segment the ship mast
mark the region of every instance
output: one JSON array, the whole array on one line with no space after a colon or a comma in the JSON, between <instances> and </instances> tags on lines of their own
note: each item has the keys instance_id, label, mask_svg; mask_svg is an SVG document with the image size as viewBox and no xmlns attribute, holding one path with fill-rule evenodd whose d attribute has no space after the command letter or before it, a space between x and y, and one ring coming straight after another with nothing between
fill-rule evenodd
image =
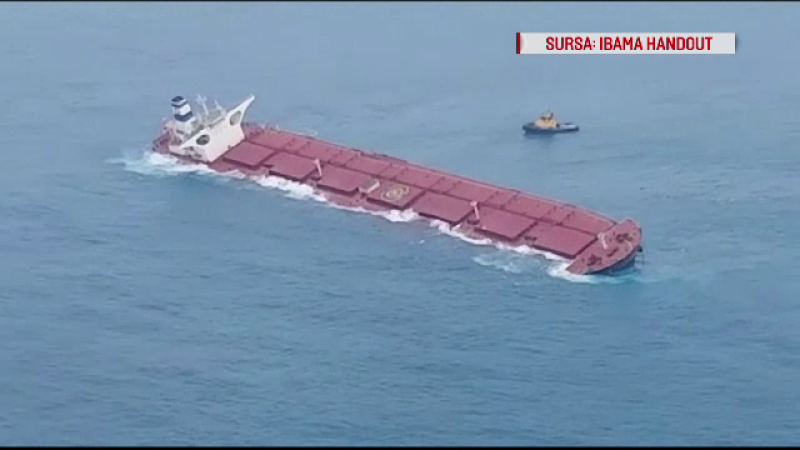
<instances>
[{"instance_id":1,"label":"ship mast","mask_svg":"<svg viewBox=\"0 0 800 450\"><path fill-rule=\"evenodd\" d=\"M202 120L205 124L209 116L209 112L206 101L206 98L202 96L198 95L197 98L197 102L203 110L202 116Z\"/></svg>"}]
</instances>

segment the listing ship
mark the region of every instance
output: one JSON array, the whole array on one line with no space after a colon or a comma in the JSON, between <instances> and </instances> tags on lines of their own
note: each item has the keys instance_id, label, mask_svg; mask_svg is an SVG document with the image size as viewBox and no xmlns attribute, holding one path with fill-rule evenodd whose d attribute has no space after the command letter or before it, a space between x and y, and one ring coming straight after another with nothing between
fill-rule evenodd
<instances>
[{"instance_id":1,"label":"listing ship","mask_svg":"<svg viewBox=\"0 0 800 450\"><path fill-rule=\"evenodd\" d=\"M268 125L244 122L244 116L255 99L252 95L230 110L217 105L209 109L204 100L199 99L201 111L195 112L185 96L177 96L172 99L172 117L165 122L161 135L153 143L153 151L175 157L188 164L203 164L221 173L236 171L252 177L271 176L311 186L331 203L347 207L359 207L369 211L412 210L423 218L444 222L463 235L514 247L525 246L570 260L566 270L574 274L613 274L634 267L638 253L642 252L642 229L631 219L616 221L581 208L517 190L501 187L418 165L393 156L360 150Z\"/></svg>"}]
</instances>

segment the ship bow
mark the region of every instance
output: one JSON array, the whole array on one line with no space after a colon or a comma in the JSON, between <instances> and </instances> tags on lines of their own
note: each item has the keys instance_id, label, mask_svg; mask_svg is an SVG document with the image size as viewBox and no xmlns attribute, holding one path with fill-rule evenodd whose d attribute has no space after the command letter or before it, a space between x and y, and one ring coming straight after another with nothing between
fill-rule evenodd
<instances>
[{"instance_id":1,"label":"ship bow","mask_svg":"<svg viewBox=\"0 0 800 450\"><path fill-rule=\"evenodd\" d=\"M608 274L625 270L633 265L637 256L641 251L642 237L642 231L639 225L632 220L628 219L616 224L607 230L598 234L597 239L577 256L567 269L571 273L584 275L595 274Z\"/></svg>"}]
</instances>

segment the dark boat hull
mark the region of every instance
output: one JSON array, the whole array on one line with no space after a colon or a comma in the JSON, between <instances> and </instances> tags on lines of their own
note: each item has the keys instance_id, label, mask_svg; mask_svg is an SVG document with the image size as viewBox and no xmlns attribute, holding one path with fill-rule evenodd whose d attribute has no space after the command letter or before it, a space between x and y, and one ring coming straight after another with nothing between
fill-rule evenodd
<instances>
[{"instance_id":1,"label":"dark boat hull","mask_svg":"<svg viewBox=\"0 0 800 450\"><path fill-rule=\"evenodd\" d=\"M621 260L615 264L601 271L594 273L597 275L601 275L612 276L628 272L635 267L637 259L637 253L641 253L643 251L641 245L636 251L631 253L626 257Z\"/></svg>"},{"instance_id":2,"label":"dark boat hull","mask_svg":"<svg viewBox=\"0 0 800 450\"><path fill-rule=\"evenodd\" d=\"M568 122L561 124L555 128L542 128L537 126L533 123L526 123L522 128L526 135L548 135L570 133L579 131L580 127L574 123Z\"/></svg>"}]
</instances>

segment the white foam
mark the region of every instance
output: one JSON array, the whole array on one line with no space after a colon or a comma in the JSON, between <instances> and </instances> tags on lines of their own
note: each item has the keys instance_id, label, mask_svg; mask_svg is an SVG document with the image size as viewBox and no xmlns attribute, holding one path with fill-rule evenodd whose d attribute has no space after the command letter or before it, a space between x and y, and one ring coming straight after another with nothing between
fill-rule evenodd
<instances>
[{"instance_id":1,"label":"white foam","mask_svg":"<svg viewBox=\"0 0 800 450\"><path fill-rule=\"evenodd\" d=\"M526 260L521 260L513 255L510 255L505 251L497 253L489 253L483 254L473 257L473 261L481 265L498 269L509 273L518 274L541 269L541 265L537 264L526 264L527 261L537 261L531 257ZM603 282L603 278L590 275L579 275L566 271L566 269L572 261L557 261L547 258L545 253L545 260L548 265L545 270L547 274L553 277L576 283L598 284Z\"/></svg>"},{"instance_id":2,"label":"white foam","mask_svg":"<svg viewBox=\"0 0 800 450\"><path fill-rule=\"evenodd\" d=\"M219 173L202 164L191 164L181 161L175 157L147 151L145 151L139 155L129 152L125 152L123 157L109 160L112 163L125 165L125 170L145 175L158 176L173 176L188 173L194 173L215 176L223 176L240 178L244 178L243 174L237 172L233 172L226 174Z\"/></svg>"},{"instance_id":3,"label":"white foam","mask_svg":"<svg viewBox=\"0 0 800 450\"><path fill-rule=\"evenodd\" d=\"M238 171L232 171L221 173L213 170L203 164L191 164L172 156L156 153L145 150L143 154L135 154L129 153L121 158L113 159L108 162L123 164L126 170L146 175L165 176L192 173L227 178L248 179L263 187L274 189L284 192L288 198L300 200L311 200L319 202L333 208L352 212L365 213L379 217L392 222L411 222L420 218L412 209L403 211L397 210L372 211L359 207L347 207L330 202L323 193L308 185L273 176L248 176Z\"/></svg>"},{"instance_id":4,"label":"white foam","mask_svg":"<svg viewBox=\"0 0 800 450\"><path fill-rule=\"evenodd\" d=\"M492 246L504 253L511 252L523 255L541 257L551 263L546 272L551 276L572 282L596 284L601 282L602 278L591 275L577 275L566 270L571 261L554 254L536 249L526 245L514 246L502 243L498 243L488 239L475 238L467 235L446 223L434 219L430 224L442 233L474 245ZM474 256L473 261L481 265L492 267L511 273L521 273L523 270L518 262L488 254Z\"/></svg>"},{"instance_id":5,"label":"white foam","mask_svg":"<svg viewBox=\"0 0 800 450\"><path fill-rule=\"evenodd\" d=\"M469 236L461 232L457 226L454 228L447 223L439 220L431 220L429 224L443 234L460 239L471 244L484 246L489 245L493 245L493 241L485 238L477 238Z\"/></svg>"},{"instance_id":6,"label":"white foam","mask_svg":"<svg viewBox=\"0 0 800 450\"><path fill-rule=\"evenodd\" d=\"M313 200L337 209L374 215L392 222L412 222L422 218L412 210L371 211L360 207L346 207L330 202L323 193L310 186L274 176L263 176L249 177L238 171L222 173L213 170L202 164L189 164L174 157L147 151L137 155L128 153L121 158L110 160L110 162L124 164L125 170L146 175L167 176L191 173L225 178L250 179L261 186L282 191L290 198L300 200ZM565 270L570 261L551 253L541 251L525 245L519 246L511 246L495 242L487 238L477 238L467 235L443 221L431 220L430 225L441 233L477 246L493 246L502 252L500 256L486 254L477 256L472 260L484 266L494 267L512 273L523 273L520 263L501 257L508 252L542 257L551 263L546 272L551 276L572 282L585 283L596 283L601 282L599 277L588 275L575 275Z\"/></svg>"},{"instance_id":7,"label":"white foam","mask_svg":"<svg viewBox=\"0 0 800 450\"><path fill-rule=\"evenodd\" d=\"M551 276L573 282L580 283L597 284L603 282L603 278L592 275L580 275L572 273L566 270L570 263L569 261L565 262L558 262L548 267L547 272ZM609 279L611 277L605 277Z\"/></svg>"},{"instance_id":8,"label":"white foam","mask_svg":"<svg viewBox=\"0 0 800 450\"><path fill-rule=\"evenodd\" d=\"M349 207L336 204L331 202L325 197L324 193L319 191L308 185L291 181L283 178L272 176L263 176L259 177L251 177L255 182L264 187L281 190L286 193L287 197L300 200L313 200L324 204L333 208L352 212L365 213L380 217L391 222L411 222L420 218L417 214L411 210L399 210L371 211L361 207Z\"/></svg>"},{"instance_id":9,"label":"white foam","mask_svg":"<svg viewBox=\"0 0 800 450\"><path fill-rule=\"evenodd\" d=\"M313 187L278 177L272 176L259 176L257 177L249 177L254 181L261 186L279 190L286 193L287 197L299 200L312 200L327 204L327 200L319 193Z\"/></svg>"},{"instance_id":10,"label":"white foam","mask_svg":"<svg viewBox=\"0 0 800 450\"><path fill-rule=\"evenodd\" d=\"M372 211L359 207L353 207L338 205L329 201L323 193L306 184L299 183L278 177L270 176L263 176L252 179L257 183L265 187L279 190L285 192L287 197L299 200L313 200L324 204L329 207L353 212L364 213L383 218L391 222L412 222L420 218L418 214L411 210L402 211L395 209L384 211Z\"/></svg>"},{"instance_id":11,"label":"white foam","mask_svg":"<svg viewBox=\"0 0 800 450\"><path fill-rule=\"evenodd\" d=\"M484 266L496 268L509 273L520 274L525 271L525 267L516 260L511 260L505 257L507 255L489 254L484 254L473 257L473 261Z\"/></svg>"}]
</instances>

